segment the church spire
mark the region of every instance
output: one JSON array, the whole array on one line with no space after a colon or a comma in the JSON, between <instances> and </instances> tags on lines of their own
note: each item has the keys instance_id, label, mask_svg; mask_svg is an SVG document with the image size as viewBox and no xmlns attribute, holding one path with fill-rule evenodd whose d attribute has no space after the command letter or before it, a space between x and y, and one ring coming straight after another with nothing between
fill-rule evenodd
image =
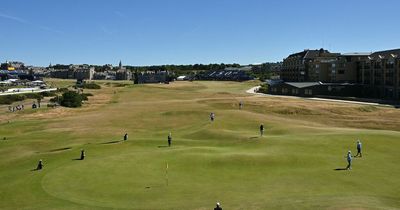
<instances>
[{"instance_id":1,"label":"church spire","mask_svg":"<svg viewBox=\"0 0 400 210\"><path fill-rule=\"evenodd\" d=\"M122 63L120 59L119 65L119 69L123 68L122 67Z\"/></svg>"}]
</instances>

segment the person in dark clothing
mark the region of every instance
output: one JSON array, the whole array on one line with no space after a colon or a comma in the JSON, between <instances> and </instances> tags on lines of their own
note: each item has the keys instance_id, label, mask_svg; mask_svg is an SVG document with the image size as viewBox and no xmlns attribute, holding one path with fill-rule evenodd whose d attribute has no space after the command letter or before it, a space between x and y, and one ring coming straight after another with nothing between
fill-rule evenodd
<instances>
[{"instance_id":1,"label":"person in dark clothing","mask_svg":"<svg viewBox=\"0 0 400 210\"><path fill-rule=\"evenodd\" d=\"M357 151L357 152L356 156L353 157L362 157L362 150L361 152L362 148L362 144L360 140L358 140L356 145Z\"/></svg>"},{"instance_id":2,"label":"person in dark clothing","mask_svg":"<svg viewBox=\"0 0 400 210\"><path fill-rule=\"evenodd\" d=\"M241 100L239 103L239 109L242 109L243 107L243 102Z\"/></svg>"},{"instance_id":3,"label":"person in dark clothing","mask_svg":"<svg viewBox=\"0 0 400 210\"><path fill-rule=\"evenodd\" d=\"M39 170L41 170L44 166L44 165L41 159L40 159L36 169Z\"/></svg>"},{"instance_id":4,"label":"person in dark clothing","mask_svg":"<svg viewBox=\"0 0 400 210\"><path fill-rule=\"evenodd\" d=\"M82 148L81 153L80 160L84 160L85 156L85 152Z\"/></svg>"},{"instance_id":5,"label":"person in dark clothing","mask_svg":"<svg viewBox=\"0 0 400 210\"><path fill-rule=\"evenodd\" d=\"M173 134L169 133L168 138L168 145L170 148L172 141L172 135Z\"/></svg>"},{"instance_id":6,"label":"person in dark clothing","mask_svg":"<svg viewBox=\"0 0 400 210\"><path fill-rule=\"evenodd\" d=\"M128 140L128 134L126 132L124 136L124 141Z\"/></svg>"},{"instance_id":7,"label":"person in dark clothing","mask_svg":"<svg viewBox=\"0 0 400 210\"><path fill-rule=\"evenodd\" d=\"M214 209L215 210L222 210L222 206L221 208L219 201L218 203L217 201L216 206Z\"/></svg>"},{"instance_id":8,"label":"person in dark clothing","mask_svg":"<svg viewBox=\"0 0 400 210\"><path fill-rule=\"evenodd\" d=\"M215 115L212 111L212 113L210 113L210 120L213 121L214 121L215 117Z\"/></svg>"},{"instance_id":9,"label":"person in dark clothing","mask_svg":"<svg viewBox=\"0 0 400 210\"><path fill-rule=\"evenodd\" d=\"M260 135L263 136L264 132L264 126L262 123L260 126Z\"/></svg>"}]
</instances>

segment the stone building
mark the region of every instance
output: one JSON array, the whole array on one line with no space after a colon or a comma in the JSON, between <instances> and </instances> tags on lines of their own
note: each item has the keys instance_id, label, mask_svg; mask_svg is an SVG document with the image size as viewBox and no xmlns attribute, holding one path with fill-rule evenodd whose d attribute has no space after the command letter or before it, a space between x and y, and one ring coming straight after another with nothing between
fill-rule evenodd
<instances>
[{"instance_id":1,"label":"stone building","mask_svg":"<svg viewBox=\"0 0 400 210\"><path fill-rule=\"evenodd\" d=\"M150 71L146 72L136 72L134 75L134 82L135 84L154 83L168 83L169 81L169 76L168 71Z\"/></svg>"},{"instance_id":2,"label":"stone building","mask_svg":"<svg viewBox=\"0 0 400 210\"><path fill-rule=\"evenodd\" d=\"M126 69L123 65L122 67L122 63L120 60L118 70L116 71L115 80L132 80L132 73L131 71Z\"/></svg>"},{"instance_id":3,"label":"stone building","mask_svg":"<svg viewBox=\"0 0 400 210\"><path fill-rule=\"evenodd\" d=\"M95 68L88 65L70 65L68 69L50 69L50 77L56 78L67 79L72 79L87 80L91 80L94 78Z\"/></svg>"},{"instance_id":4,"label":"stone building","mask_svg":"<svg viewBox=\"0 0 400 210\"><path fill-rule=\"evenodd\" d=\"M329 80L329 69L332 63L335 62L336 58L339 54L337 53L331 53L328 51L321 48L320 50L306 50L290 55L285 59L283 61L281 70L280 74L280 78L285 81L294 82L321 81Z\"/></svg>"},{"instance_id":5,"label":"stone building","mask_svg":"<svg viewBox=\"0 0 400 210\"><path fill-rule=\"evenodd\" d=\"M396 49L392 50L380 51L373 53L364 60L358 62L357 75L357 82L365 86L365 92L370 92L373 97L395 100L399 100L400 98L399 84L400 80L400 49Z\"/></svg>"}]
</instances>

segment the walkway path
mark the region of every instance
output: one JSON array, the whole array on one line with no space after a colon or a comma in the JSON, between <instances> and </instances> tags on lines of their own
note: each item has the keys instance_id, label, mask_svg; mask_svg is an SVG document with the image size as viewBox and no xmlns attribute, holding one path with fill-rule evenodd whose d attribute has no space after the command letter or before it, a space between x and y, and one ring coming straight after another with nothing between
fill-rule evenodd
<instances>
[{"instance_id":1,"label":"walkway path","mask_svg":"<svg viewBox=\"0 0 400 210\"><path fill-rule=\"evenodd\" d=\"M41 89L26 89L20 88L22 89L16 89L19 91L7 92L0 92L0 96L7 95L26 94L24 93L36 93L45 92L56 91L57 89L57 88Z\"/></svg>"}]
</instances>

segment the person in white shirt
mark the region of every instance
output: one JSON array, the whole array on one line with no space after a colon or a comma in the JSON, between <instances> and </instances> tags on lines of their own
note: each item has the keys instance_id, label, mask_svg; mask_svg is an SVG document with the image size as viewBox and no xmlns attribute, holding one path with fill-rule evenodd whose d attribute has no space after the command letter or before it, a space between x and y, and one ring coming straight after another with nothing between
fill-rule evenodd
<instances>
[{"instance_id":1,"label":"person in white shirt","mask_svg":"<svg viewBox=\"0 0 400 210\"><path fill-rule=\"evenodd\" d=\"M351 169L352 163L352 155L350 149L347 154L347 160L348 164L346 168L347 170L351 170L352 168Z\"/></svg>"}]
</instances>

